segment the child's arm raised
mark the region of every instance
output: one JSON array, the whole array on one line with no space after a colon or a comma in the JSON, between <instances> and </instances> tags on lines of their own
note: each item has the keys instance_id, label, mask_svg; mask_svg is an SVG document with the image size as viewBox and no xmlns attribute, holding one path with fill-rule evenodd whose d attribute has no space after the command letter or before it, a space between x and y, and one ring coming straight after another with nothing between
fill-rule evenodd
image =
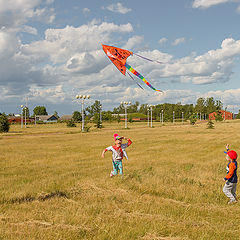
<instances>
[{"instance_id":1,"label":"child's arm raised","mask_svg":"<svg viewBox=\"0 0 240 240\"><path fill-rule=\"evenodd\" d=\"M132 143L133 142L129 139L123 136L122 135L122 139L123 139L128 141L128 145L129 147Z\"/></svg>"}]
</instances>

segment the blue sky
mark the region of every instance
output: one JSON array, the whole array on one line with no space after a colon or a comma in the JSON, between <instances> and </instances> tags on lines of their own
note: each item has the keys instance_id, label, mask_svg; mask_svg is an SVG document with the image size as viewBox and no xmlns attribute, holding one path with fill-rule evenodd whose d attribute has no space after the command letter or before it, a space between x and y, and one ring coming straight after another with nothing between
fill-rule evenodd
<instances>
[{"instance_id":1,"label":"blue sky","mask_svg":"<svg viewBox=\"0 0 240 240\"><path fill-rule=\"evenodd\" d=\"M20 113L20 104L25 104L26 98L31 113L35 106L46 106L49 115L56 110L60 115L70 114L81 106L76 102L75 95L80 94L91 95L91 99L85 103L90 105L96 100L100 100L104 110L111 110L119 105L121 101L127 101L154 104L182 102L182 104L195 103L199 97L212 97L216 100L221 100L230 111L238 112L240 105L239 67L240 61L240 0L158 0L139 1L135 0L125 1L91 0L87 1L79 0L12 0L6 1L0 0L0 112L12 113ZM140 89L130 78L121 74L109 60L101 48L101 43L127 49L151 59L163 62L163 64L158 64L143 60L135 55L128 57L128 63L145 77L155 88L163 90L163 94L153 91L138 79L134 78L145 90Z\"/></svg>"}]
</instances>

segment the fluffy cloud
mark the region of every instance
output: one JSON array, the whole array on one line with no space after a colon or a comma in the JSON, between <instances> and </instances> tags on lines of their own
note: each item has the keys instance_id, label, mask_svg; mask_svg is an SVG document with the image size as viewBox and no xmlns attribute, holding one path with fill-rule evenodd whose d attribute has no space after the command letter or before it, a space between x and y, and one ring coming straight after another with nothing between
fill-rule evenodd
<instances>
[{"instance_id":1,"label":"fluffy cloud","mask_svg":"<svg viewBox=\"0 0 240 240\"><path fill-rule=\"evenodd\" d=\"M45 39L41 41L36 41L29 44L22 44L17 37L15 32L4 29L0 31L0 72L1 78L0 83L2 90L4 86L4 96L8 95L25 94L32 90L32 86L38 87L38 92L42 86L44 94L48 93L46 86L52 89L52 86L59 85L65 83L73 87L86 88L92 88L97 85L101 85L101 81L110 85L119 85L118 78L111 79L114 74L115 69L112 67L101 49L101 43L99 39L104 43L108 43L113 38L116 31L119 35L132 32L132 27L130 24L118 25L104 22L100 24L94 21L87 25L83 25L77 28L68 26L63 29L48 29L45 33ZM141 41L136 37L129 41L131 44ZM26 28L25 29L34 33L34 29ZM60 96L55 94L54 96Z\"/></svg>"},{"instance_id":2,"label":"fluffy cloud","mask_svg":"<svg viewBox=\"0 0 240 240\"><path fill-rule=\"evenodd\" d=\"M168 39L164 37L165 38L161 38L158 42L159 44L163 44L163 43L167 42Z\"/></svg>"},{"instance_id":3,"label":"fluffy cloud","mask_svg":"<svg viewBox=\"0 0 240 240\"><path fill-rule=\"evenodd\" d=\"M195 84L206 84L220 82L228 82L232 74L232 70L234 66L234 58L240 55L240 40L235 41L234 39L230 38L224 40L221 45L221 48L215 50L211 50L204 54L199 56L193 57L191 56L176 60L173 63L169 62L165 64L158 69L154 70L155 74L162 77L169 78L173 77L178 78L179 77L182 82L191 82Z\"/></svg>"},{"instance_id":4,"label":"fluffy cloud","mask_svg":"<svg viewBox=\"0 0 240 240\"><path fill-rule=\"evenodd\" d=\"M111 33L119 33L117 34L127 33L131 32L133 29L131 25L132 24L116 25L112 23L108 23L104 22L98 25L93 22L88 25L83 25L77 28L71 26L67 26L63 29L47 29L45 32L45 40L41 41L37 41L32 43L28 45L24 45L22 51L27 55L32 55L32 54L41 56L44 55L51 60L54 64L66 62L68 60L77 52L79 53L91 50L95 50L99 49L101 43L105 43L109 42L111 38L115 38ZM101 42L98 41L101 39Z\"/></svg>"},{"instance_id":5,"label":"fluffy cloud","mask_svg":"<svg viewBox=\"0 0 240 240\"><path fill-rule=\"evenodd\" d=\"M90 9L86 8L85 8L82 10L84 15L86 16L90 13Z\"/></svg>"},{"instance_id":6,"label":"fluffy cloud","mask_svg":"<svg viewBox=\"0 0 240 240\"><path fill-rule=\"evenodd\" d=\"M5 0L0 0L0 28L4 26L6 28L19 30L19 26L26 23L29 19L34 19L40 21L48 22L52 22L54 20L55 16L54 9L45 7L38 7L42 4L42 1L38 0L8 0L7 5ZM50 4L47 1L46 4Z\"/></svg>"},{"instance_id":7,"label":"fluffy cloud","mask_svg":"<svg viewBox=\"0 0 240 240\"><path fill-rule=\"evenodd\" d=\"M122 4L118 2L119 3L113 4L112 4L106 7L103 7L101 8L106 9L113 12L118 13L125 14L133 10L129 9L130 8L125 8Z\"/></svg>"},{"instance_id":8,"label":"fluffy cloud","mask_svg":"<svg viewBox=\"0 0 240 240\"><path fill-rule=\"evenodd\" d=\"M175 40L172 44L172 45L176 46L180 44L185 42L185 38L183 37L181 38L179 38Z\"/></svg>"},{"instance_id":9,"label":"fluffy cloud","mask_svg":"<svg viewBox=\"0 0 240 240\"><path fill-rule=\"evenodd\" d=\"M240 55L240 40L235 40L231 38L224 40L218 49L211 50L199 56L191 55L177 60L171 55L155 49L151 50L137 51L144 43L144 36L131 35L134 29L130 23L119 25L112 23L94 20L87 24L76 27L68 26L61 28L46 29L42 40L34 41L27 44L21 41L19 32L27 32L34 35L38 34L38 30L27 25L29 19L41 18L45 14L53 17L47 21L54 20L54 10L41 5L39 0L22 0L25 4L20 6L20 0L11 6L2 6L4 1L0 0L0 10L2 14L9 17L9 25L0 29L0 94L2 102L7 99L17 99L21 96L28 94L32 101L56 104L66 104L66 110L74 97L73 89L77 89L77 93L91 94L92 99L98 99L109 108L116 106L123 100L147 102L154 104L162 102L179 102L186 103L195 102L197 98L202 96L200 93L188 90L166 90L163 95L152 91L136 77L136 81L144 86L145 91L139 88L135 82L121 74L105 55L101 48L101 44L116 44L116 46L132 50L139 55L164 63L161 64L144 60L134 55L128 58L129 64L138 71L156 88L169 89L167 83L173 81L185 83L201 84L220 83L229 81L233 73L234 59ZM238 104L239 90L226 92L209 92L217 98L223 97L224 101L234 101ZM128 36L127 40L122 41L124 35ZM185 39L178 39L178 44ZM51 0L45 1L51 5ZM7 10L11 14L5 15ZM163 38L160 42L168 40ZM0 13L0 21L2 16Z\"/></svg>"},{"instance_id":10,"label":"fluffy cloud","mask_svg":"<svg viewBox=\"0 0 240 240\"><path fill-rule=\"evenodd\" d=\"M195 8L207 8L211 7L215 5L224 4L222 3L236 2L236 0L196 0L192 3L192 7Z\"/></svg>"}]
</instances>

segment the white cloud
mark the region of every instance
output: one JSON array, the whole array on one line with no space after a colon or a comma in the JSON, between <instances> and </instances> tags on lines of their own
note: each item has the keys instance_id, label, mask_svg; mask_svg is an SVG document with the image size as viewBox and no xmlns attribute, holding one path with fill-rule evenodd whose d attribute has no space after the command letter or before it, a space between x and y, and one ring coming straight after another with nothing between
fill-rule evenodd
<instances>
[{"instance_id":1,"label":"white cloud","mask_svg":"<svg viewBox=\"0 0 240 240\"><path fill-rule=\"evenodd\" d=\"M45 31L44 40L33 41L27 44L23 44L17 32L21 31L36 35L38 30L28 24L29 19L40 19L45 16L48 22L53 21L54 17L54 9L39 7L40 1L23 0L26 5L20 6L16 0L17 5L10 8L10 24L0 30L0 92L1 100L30 93L33 101L37 102L64 103L68 104L72 97L72 89L77 88L80 92L91 94L94 99L99 99L111 109L113 105L118 106L120 101L127 96L133 101L157 103L162 102L172 102L193 103L200 94L192 91L182 90L168 90L162 95L153 91L136 77L136 81L141 84L146 90L142 90L130 78L123 76L119 72L102 51L101 44L110 44L114 43L117 47L137 50L144 42L144 37L131 35L127 40L123 40L123 36L133 33L133 28L130 23L119 25L112 23L100 22L95 19L88 24L77 27L67 26L61 29L52 28ZM128 60L129 64L143 75L153 86L164 90L168 88L167 82L173 79L177 82L199 84L206 84L229 81L233 73L234 58L240 56L240 40L224 39L219 49L211 50L199 56L189 56L176 60L172 55L156 50L140 51L136 53L150 59L165 63L161 64L146 61L133 55ZM239 96L239 91L231 92L210 92L215 96L226 96L223 101L227 101L227 95L233 103ZM184 37L176 41L177 45L185 41ZM158 43L166 42L167 38L161 38ZM2 18L6 24L8 18ZM1 7L4 2L0 0ZM5 17L7 12L2 12ZM229 97L233 93L235 97ZM13 26L17 31L12 30ZM26 10L26 15L22 14ZM0 13L0 21L2 16Z\"/></svg>"},{"instance_id":2,"label":"white cloud","mask_svg":"<svg viewBox=\"0 0 240 240\"><path fill-rule=\"evenodd\" d=\"M239 5L236 10L237 13L240 14L240 5Z\"/></svg>"},{"instance_id":3,"label":"white cloud","mask_svg":"<svg viewBox=\"0 0 240 240\"><path fill-rule=\"evenodd\" d=\"M192 3L192 7L195 8L201 8L205 9L213 6L225 3L236 2L238 2L238 0L196 0Z\"/></svg>"},{"instance_id":4,"label":"white cloud","mask_svg":"<svg viewBox=\"0 0 240 240\"><path fill-rule=\"evenodd\" d=\"M55 1L53 0L46 0L46 4L50 5L51 4Z\"/></svg>"},{"instance_id":5,"label":"white cloud","mask_svg":"<svg viewBox=\"0 0 240 240\"><path fill-rule=\"evenodd\" d=\"M185 38L183 37L176 39L175 40L172 44L172 45L176 46L180 44L185 42Z\"/></svg>"},{"instance_id":6,"label":"white cloud","mask_svg":"<svg viewBox=\"0 0 240 240\"><path fill-rule=\"evenodd\" d=\"M134 36L130 38L129 38L124 46L124 48L125 48L129 50L130 50L137 47L139 45L144 41L144 37L142 36Z\"/></svg>"},{"instance_id":7,"label":"white cloud","mask_svg":"<svg viewBox=\"0 0 240 240\"><path fill-rule=\"evenodd\" d=\"M103 22L98 26L95 22L88 25L83 25L77 28L71 26L67 26L63 29L49 29L45 31L45 40L41 41L37 41L32 43L28 45L23 45L23 52L28 55L38 55L38 53L41 58L44 55L51 60L54 64L58 63L62 63L67 61L77 52L84 52L87 50L95 50L100 48L101 43L105 43L109 42L113 33L117 32L118 34L131 32L133 29L131 24L117 25L110 23Z\"/></svg>"},{"instance_id":8,"label":"white cloud","mask_svg":"<svg viewBox=\"0 0 240 240\"><path fill-rule=\"evenodd\" d=\"M0 0L0 27L5 26L6 28L20 30L19 26L26 23L28 20L33 19L39 21L41 21L51 23L55 18L55 16L54 9L45 7L46 8L42 8L38 7L43 3L39 0L10 0L6 1L4 0ZM48 1L47 4L49 4Z\"/></svg>"},{"instance_id":9,"label":"white cloud","mask_svg":"<svg viewBox=\"0 0 240 240\"><path fill-rule=\"evenodd\" d=\"M240 56L240 40L235 41L234 39L230 38L224 40L221 45L221 48L215 50L211 50L204 54L199 56L191 56L176 60L172 62L168 61L169 62L152 70L148 69L151 75L156 76L161 76L161 78L173 78L177 79L179 78L181 82L191 82L195 84L207 84L221 82L227 82L231 77L233 73L234 61L235 57Z\"/></svg>"},{"instance_id":10,"label":"white cloud","mask_svg":"<svg viewBox=\"0 0 240 240\"><path fill-rule=\"evenodd\" d=\"M21 31L24 32L34 35L37 35L38 33L37 29L33 27L25 25L23 26Z\"/></svg>"},{"instance_id":11,"label":"white cloud","mask_svg":"<svg viewBox=\"0 0 240 240\"><path fill-rule=\"evenodd\" d=\"M125 7L120 3L119 2L115 4L112 4L106 7L101 7L104 9L106 9L113 12L118 13L125 14L133 10L130 9Z\"/></svg>"},{"instance_id":12,"label":"white cloud","mask_svg":"<svg viewBox=\"0 0 240 240\"><path fill-rule=\"evenodd\" d=\"M158 41L159 44L163 44L163 43L167 42L168 39L164 37L162 38Z\"/></svg>"},{"instance_id":13,"label":"white cloud","mask_svg":"<svg viewBox=\"0 0 240 240\"><path fill-rule=\"evenodd\" d=\"M82 10L84 15L86 16L90 13L90 9L88 8L83 8L83 10Z\"/></svg>"},{"instance_id":14,"label":"white cloud","mask_svg":"<svg viewBox=\"0 0 240 240\"><path fill-rule=\"evenodd\" d=\"M57 86L45 88L40 88L36 86L31 86L31 88L29 90L28 97L29 95L29 100L39 102L45 103L48 102L55 104L63 102L66 98L67 97L63 89L63 85L57 85Z\"/></svg>"},{"instance_id":15,"label":"white cloud","mask_svg":"<svg viewBox=\"0 0 240 240\"><path fill-rule=\"evenodd\" d=\"M101 49L101 43L107 43L113 40L116 32L118 33L118 38L121 34L130 33L133 29L131 24L118 25L104 22L100 24L95 21L93 21L87 25L83 25L77 28L68 26L63 29L48 29L45 33L45 39L41 41L34 41L28 44L22 44L20 40L16 37L16 32L5 29L0 29L0 89L4 89L4 96L24 95L32 89L34 85L38 90L38 96L45 96L47 101L47 93L52 93L55 85L58 86L64 83L69 86L68 88L76 87L83 88L93 88L107 83L110 87L115 85L120 87L122 81L118 81L121 76L114 79L111 77L116 73L114 68L110 65L108 60ZM23 27L24 30L35 34L36 32L33 28ZM129 42L137 42L137 38L133 40ZM61 96L55 93L54 97Z\"/></svg>"}]
</instances>

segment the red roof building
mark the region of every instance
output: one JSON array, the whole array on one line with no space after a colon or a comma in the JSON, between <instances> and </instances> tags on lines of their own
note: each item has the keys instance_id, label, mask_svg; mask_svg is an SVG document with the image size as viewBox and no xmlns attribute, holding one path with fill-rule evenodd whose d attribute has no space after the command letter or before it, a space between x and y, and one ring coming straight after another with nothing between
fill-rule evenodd
<instances>
[{"instance_id":1,"label":"red roof building","mask_svg":"<svg viewBox=\"0 0 240 240\"><path fill-rule=\"evenodd\" d=\"M233 118L233 114L230 112L228 112L223 110L219 110L219 112L220 112L223 119L224 120L232 120ZM218 114L215 112L213 112L209 114L209 120L215 120L215 116Z\"/></svg>"}]
</instances>

